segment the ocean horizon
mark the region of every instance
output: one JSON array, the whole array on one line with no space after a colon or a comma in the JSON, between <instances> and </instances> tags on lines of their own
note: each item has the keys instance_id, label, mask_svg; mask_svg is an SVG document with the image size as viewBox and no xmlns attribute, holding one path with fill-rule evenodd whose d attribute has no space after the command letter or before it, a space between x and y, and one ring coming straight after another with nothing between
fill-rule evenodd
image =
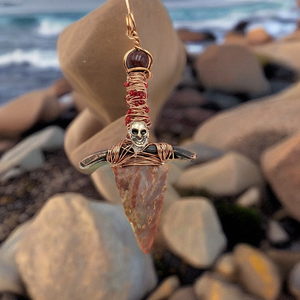
<instances>
[{"instance_id":1,"label":"ocean horizon","mask_svg":"<svg viewBox=\"0 0 300 300\"><path fill-rule=\"evenodd\" d=\"M57 39L61 31L70 24L104 3L106 0L90 0L86 1L72 0L54 0L50 2L45 0L0 0L0 106L16 97L34 89L42 88L48 86L55 80L62 76L59 66L56 50ZM195 31L209 31L216 37L216 43L221 43L225 34L241 21L249 21L248 30L257 26L265 28L275 39L282 37L294 31L300 15L295 0L266 0L262 1L256 0L212 0L208 2L204 0L162 0L173 22L175 29L186 28ZM201 44L187 44L188 52L202 52L205 46Z\"/></svg>"}]
</instances>

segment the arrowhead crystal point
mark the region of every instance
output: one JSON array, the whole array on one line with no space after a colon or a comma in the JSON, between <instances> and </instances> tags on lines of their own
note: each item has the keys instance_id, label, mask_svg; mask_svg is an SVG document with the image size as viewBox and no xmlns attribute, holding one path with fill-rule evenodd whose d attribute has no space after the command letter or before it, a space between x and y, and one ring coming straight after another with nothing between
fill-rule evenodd
<instances>
[{"instance_id":1,"label":"arrowhead crystal point","mask_svg":"<svg viewBox=\"0 0 300 300\"><path fill-rule=\"evenodd\" d=\"M167 188L167 181L169 166L166 164L156 166L130 166L122 167L120 166L112 167L115 177L116 184L120 194L125 213L132 227L138 243L141 249L145 254L149 253L153 244L159 221L161 210L163 206L164 194Z\"/></svg>"}]
</instances>

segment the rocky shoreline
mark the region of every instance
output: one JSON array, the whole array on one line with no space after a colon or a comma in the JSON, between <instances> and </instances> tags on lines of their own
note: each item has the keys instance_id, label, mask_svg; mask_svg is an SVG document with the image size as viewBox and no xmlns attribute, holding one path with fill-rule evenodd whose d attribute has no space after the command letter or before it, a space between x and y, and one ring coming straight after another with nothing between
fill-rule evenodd
<instances>
[{"instance_id":1,"label":"rocky shoreline","mask_svg":"<svg viewBox=\"0 0 300 300\"><path fill-rule=\"evenodd\" d=\"M300 287L298 281L300 266L299 156L300 62L298 51L300 43L299 28L293 34L275 42L259 30L248 35L232 32L222 45L211 44L202 54L189 56L182 77L168 97L156 81L150 88L150 94L158 95L159 102L150 102L150 109L156 113L154 135L160 141L182 146L197 153L196 163L171 162L165 202L158 233L152 253L144 256L139 249L123 212L110 168L102 167L90 177L77 172L77 156L84 156L84 147L91 152L89 141L96 137L101 148L111 144L124 133L118 131L118 113L102 105L116 121L105 126L104 118L87 113L87 101L83 97L86 90L76 90L63 79L47 89L22 96L0 110L0 146L2 153L0 164L0 288L2 300L17 299L119 299L175 300L224 299L242 299L285 300L300 299ZM59 101L61 96L71 92L73 101L67 105ZM95 119L85 134L82 121ZM25 106L36 107L25 115ZM154 78L161 75L154 69ZM177 43L173 35L169 42ZM165 67L170 69L172 64L165 63Z\"/></svg>"}]
</instances>

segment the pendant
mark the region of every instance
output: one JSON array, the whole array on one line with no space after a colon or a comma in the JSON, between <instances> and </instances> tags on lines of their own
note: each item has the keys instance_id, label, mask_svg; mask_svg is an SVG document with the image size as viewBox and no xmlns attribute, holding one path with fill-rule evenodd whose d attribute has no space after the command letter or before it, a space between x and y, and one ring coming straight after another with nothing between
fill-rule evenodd
<instances>
[{"instance_id":1,"label":"pendant","mask_svg":"<svg viewBox=\"0 0 300 300\"><path fill-rule=\"evenodd\" d=\"M92 172L103 165L109 163L115 176L115 180L121 199L125 213L131 225L137 241L142 251L146 254L150 252L154 241L158 226L164 199L164 195L167 188L167 182L169 167L166 161L174 159L195 159L197 155L186 150L172 146L166 143L148 143L151 121L148 115L149 112L147 87L148 87L147 79L152 77L151 69L153 62L153 57L148 51L140 47L140 41L138 36L134 19L127 0L126 2L128 11L126 19L127 27L127 36L135 41L135 47L127 52L124 57L123 62L127 75L127 79L123 86L127 89L125 98L128 108L125 118L125 124L128 133L124 140L108 149L96 152L83 159L79 164L79 168Z\"/></svg>"}]
</instances>

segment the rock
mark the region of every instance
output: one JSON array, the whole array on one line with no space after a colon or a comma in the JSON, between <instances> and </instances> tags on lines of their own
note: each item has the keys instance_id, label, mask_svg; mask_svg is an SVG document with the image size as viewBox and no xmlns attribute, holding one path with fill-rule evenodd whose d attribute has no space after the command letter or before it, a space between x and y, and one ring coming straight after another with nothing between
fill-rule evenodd
<instances>
[{"instance_id":1,"label":"rock","mask_svg":"<svg viewBox=\"0 0 300 300\"><path fill-rule=\"evenodd\" d=\"M260 251L246 244L240 244L235 247L234 252L234 257L236 261L238 274L239 274L239 280L245 290L257 297L258 297L264 300L276 300L281 290L281 279L279 273L275 264L265 255Z\"/></svg>"},{"instance_id":2,"label":"rock","mask_svg":"<svg viewBox=\"0 0 300 300\"><path fill-rule=\"evenodd\" d=\"M244 34L239 33L230 31L231 32L226 33L224 39L224 44L231 45L236 45L244 47L247 47L248 45L248 43L246 37L245 38Z\"/></svg>"},{"instance_id":3,"label":"rock","mask_svg":"<svg viewBox=\"0 0 300 300\"><path fill-rule=\"evenodd\" d=\"M234 196L242 192L253 185L260 185L264 182L258 166L246 157L238 153L231 152L219 158L200 165L188 168L179 178L176 183L176 187L184 191L188 190L195 191L199 191L204 190L214 195L229 196Z\"/></svg>"},{"instance_id":4,"label":"rock","mask_svg":"<svg viewBox=\"0 0 300 300\"><path fill-rule=\"evenodd\" d=\"M192 286L186 286L184 287L180 288L168 299L171 300L197 300Z\"/></svg>"},{"instance_id":5,"label":"rock","mask_svg":"<svg viewBox=\"0 0 300 300\"><path fill-rule=\"evenodd\" d=\"M60 97L64 95L72 92L72 88L68 82L65 78L61 78L54 82L50 88L54 94L58 97Z\"/></svg>"},{"instance_id":6,"label":"rock","mask_svg":"<svg viewBox=\"0 0 300 300\"><path fill-rule=\"evenodd\" d=\"M249 295L245 294L239 286L235 284L229 283L219 278L214 274L210 272L207 272L203 275L195 282L194 289L197 299L203 299L208 300L212 299L225 300L252 300L256 299Z\"/></svg>"},{"instance_id":7,"label":"rock","mask_svg":"<svg viewBox=\"0 0 300 300\"><path fill-rule=\"evenodd\" d=\"M272 249L270 249L266 251L266 255L275 263L280 273L282 279L286 279L294 266L300 261L300 251L282 250Z\"/></svg>"},{"instance_id":8,"label":"rock","mask_svg":"<svg viewBox=\"0 0 300 300\"><path fill-rule=\"evenodd\" d=\"M300 111L300 83L276 95L243 104L238 107L219 114L211 118L196 130L193 139L196 143L202 143L215 148L223 150L234 150L247 156L256 162L260 162L260 156L265 149L275 144L288 136L298 132L300 125L300 121L299 117Z\"/></svg>"},{"instance_id":9,"label":"rock","mask_svg":"<svg viewBox=\"0 0 300 300\"><path fill-rule=\"evenodd\" d=\"M233 93L245 93L254 96L263 95L269 92L270 88L267 80L264 75L262 70L254 54L246 48L241 46L224 44L225 45L214 45L207 47L204 53L200 55L196 62L196 69L200 80L206 89L218 90ZM227 72L230 68L230 73Z\"/></svg>"},{"instance_id":10,"label":"rock","mask_svg":"<svg viewBox=\"0 0 300 300\"><path fill-rule=\"evenodd\" d=\"M280 224L278 221L273 220L269 220L268 224L267 233L267 237L269 241L273 244L280 244L288 242L290 239L289 235L288 234Z\"/></svg>"},{"instance_id":11,"label":"rock","mask_svg":"<svg viewBox=\"0 0 300 300\"><path fill-rule=\"evenodd\" d=\"M200 92L193 88L182 88L184 89L177 90L170 96L167 103L166 104L167 107L178 108L195 107L199 107L202 105L207 104L207 99ZM164 113L164 111L161 112Z\"/></svg>"},{"instance_id":12,"label":"rock","mask_svg":"<svg viewBox=\"0 0 300 300\"><path fill-rule=\"evenodd\" d=\"M176 31L178 32L179 38L184 42L197 42L210 41L214 41L215 39L215 38L212 33L206 32L197 32L186 29L180 29Z\"/></svg>"},{"instance_id":13,"label":"rock","mask_svg":"<svg viewBox=\"0 0 300 300\"><path fill-rule=\"evenodd\" d=\"M252 187L251 187L247 190L241 195L237 198L236 202L239 206L246 207L259 206L261 202L261 191L259 187L254 186Z\"/></svg>"},{"instance_id":14,"label":"rock","mask_svg":"<svg viewBox=\"0 0 300 300\"><path fill-rule=\"evenodd\" d=\"M78 194L67 193L55 196L50 199L35 218L20 244L16 257L16 261L22 278L31 298L36 299L131 299L139 300L156 286L156 277L150 256L146 256L140 251L128 222L121 207L108 204L90 201Z\"/></svg>"},{"instance_id":15,"label":"rock","mask_svg":"<svg viewBox=\"0 0 300 300\"><path fill-rule=\"evenodd\" d=\"M298 50L300 45L299 34L295 34L280 41L276 41L262 45L256 46L253 50L259 55L263 55L267 57L273 61L287 66L293 70L297 71L299 77L300 71L300 59L298 54Z\"/></svg>"},{"instance_id":16,"label":"rock","mask_svg":"<svg viewBox=\"0 0 300 300\"><path fill-rule=\"evenodd\" d=\"M288 281L288 286L289 290L294 297L298 300L300 299L300 279L299 281L300 275L300 260L293 268L289 276Z\"/></svg>"},{"instance_id":17,"label":"rock","mask_svg":"<svg viewBox=\"0 0 300 300\"><path fill-rule=\"evenodd\" d=\"M262 169L267 179L278 198L290 215L299 221L300 219L300 172L299 156L300 154L300 133L299 133L271 147L264 152L261 159Z\"/></svg>"},{"instance_id":18,"label":"rock","mask_svg":"<svg viewBox=\"0 0 300 300\"><path fill-rule=\"evenodd\" d=\"M162 220L162 232L171 252L179 256L189 264L196 268L205 268L211 266L220 253L222 252L226 245L226 238L223 233L214 208L207 198L195 197L193 198L182 198L182 201L177 201L167 210L163 219Z\"/></svg>"},{"instance_id":19,"label":"rock","mask_svg":"<svg viewBox=\"0 0 300 300\"><path fill-rule=\"evenodd\" d=\"M28 130L35 124L39 122L47 122L55 120L66 108L64 104L59 102L59 97L50 89L43 89L30 92L15 99L0 108L0 136L13 136L18 137L24 132Z\"/></svg>"},{"instance_id":20,"label":"rock","mask_svg":"<svg viewBox=\"0 0 300 300\"><path fill-rule=\"evenodd\" d=\"M220 275L227 280L232 282L236 280L237 278L237 268L235 260L232 253L226 253L219 257L214 266L214 271Z\"/></svg>"},{"instance_id":21,"label":"rock","mask_svg":"<svg viewBox=\"0 0 300 300\"><path fill-rule=\"evenodd\" d=\"M253 46L265 44L270 42L273 40L272 36L268 33L262 28L253 28L247 32L246 37L247 40L249 45Z\"/></svg>"},{"instance_id":22,"label":"rock","mask_svg":"<svg viewBox=\"0 0 300 300\"><path fill-rule=\"evenodd\" d=\"M23 171L29 171L41 167L44 163L44 159L42 151L52 151L63 148L64 138L64 131L60 127L54 126L49 126L49 127L33 134L22 141L14 147L8 151L3 154L0 160L0 176L4 174L13 168L17 167Z\"/></svg>"},{"instance_id":23,"label":"rock","mask_svg":"<svg viewBox=\"0 0 300 300\"><path fill-rule=\"evenodd\" d=\"M229 94L211 90L209 90L204 92L204 95L207 99L209 101L210 105L215 105L218 109L222 110L229 109L236 106L241 104L240 100L235 96Z\"/></svg>"},{"instance_id":24,"label":"rock","mask_svg":"<svg viewBox=\"0 0 300 300\"><path fill-rule=\"evenodd\" d=\"M159 300L168 299L174 292L174 291L180 287L180 282L177 276L169 276L171 277L167 277L158 287L155 291L151 293L149 297L146 298L146 300Z\"/></svg>"},{"instance_id":25,"label":"rock","mask_svg":"<svg viewBox=\"0 0 300 300\"><path fill-rule=\"evenodd\" d=\"M18 271L15 260L15 256L19 248L20 242L23 238L31 224L31 221L24 223L12 232L5 242L1 245L0 252L0 291L8 291L23 295L25 295L25 290Z\"/></svg>"},{"instance_id":26,"label":"rock","mask_svg":"<svg viewBox=\"0 0 300 300\"><path fill-rule=\"evenodd\" d=\"M123 58L126 52L134 47L134 41L130 40L124 32L126 25L125 17L127 13L125 2L120 5L119 0L109 0L103 5L67 27L61 34L58 41L58 55L61 67L66 79L82 99L84 99L99 121L106 125L125 115L127 108L125 100L124 102L125 90L123 84L126 79L126 73L123 67ZM153 125L160 110L180 76L185 66L186 58L184 47L174 29L167 11L160 0L142 2L137 0L132 0L130 4L134 11L134 15L142 47L150 52L154 58L154 62L152 70L153 77L149 83L149 92L150 114ZM99 41L107 42L99 44Z\"/></svg>"},{"instance_id":27,"label":"rock","mask_svg":"<svg viewBox=\"0 0 300 300\"><path fill-rule=\"evenodd\" d=\"M189 165L194 164L198 164L212 160L220 157L224 155L226 151L222 151L212 147L210 147L204 144L196 143L194 141L190 140L183 143L179 146L183 148L192 152L196 153L197 158L188 164Z\"/></svg>"}]
</instances>

